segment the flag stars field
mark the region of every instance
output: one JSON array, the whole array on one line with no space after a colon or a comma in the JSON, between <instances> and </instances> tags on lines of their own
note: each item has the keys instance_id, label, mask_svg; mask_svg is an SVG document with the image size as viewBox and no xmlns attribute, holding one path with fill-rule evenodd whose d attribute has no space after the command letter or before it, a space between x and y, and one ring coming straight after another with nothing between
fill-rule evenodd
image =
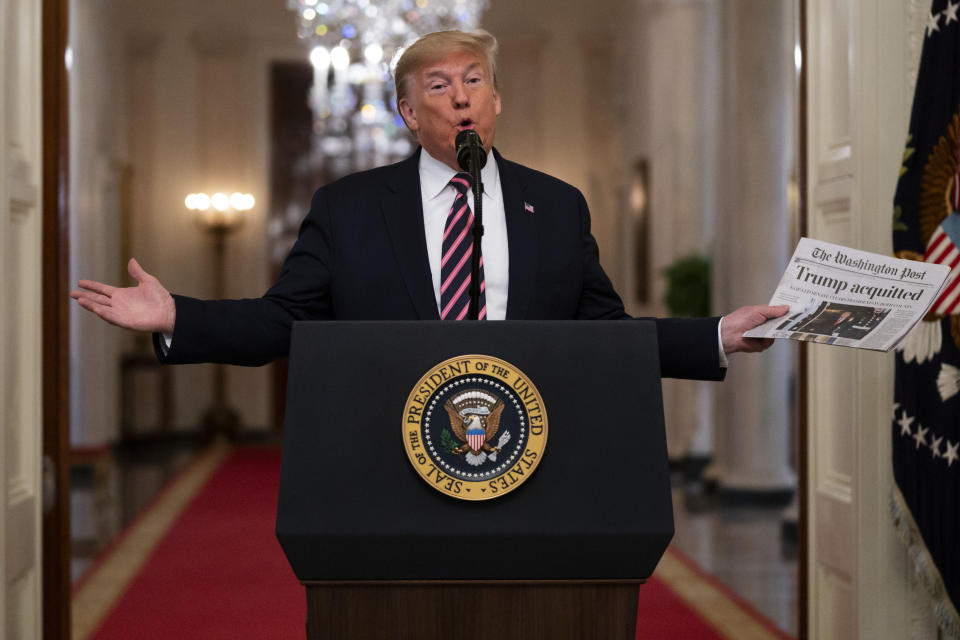
<instances>
[{"instance_id":1,"label":"flag stars field","mask_svg":"<svg viewBox=\"0 0 960 640\"><path fill-rule=\"evenodd\" d=\"M918 424L916 432L911 428L917 417L908 415L904 409L900 411L900 417L896 418L897 409L899 409L899 403L894 408L894 422L900 426L900 435L914 439L915 443L915 450L919 451L921 445L926 449L930 450L933 459L941 459L947 462L948 467L952 467L953 462L960 460L960 441L954 443L949 440L945 440L944 436L935 436L935 433L930 433L930 428ZM945 451L940 450L943 446L947 447ZM931 442L927 442L928 432Z\"/></svg>"},{"instance_id":2,"label":"flag stars field","mask_svg":"<svg viewBox=\"0 0 960 640\"><path fill-rule=\"evenodd\" d=\"M911 426L914 419L913 417L908 417L905 410L904 412L903 410L901 419L897 422L901 428L901 435L912 436L912 431Z\"/></svg>"},{"instance_id":3,"label":"flag stars field","mask_svg":"<svg viewBox=\"0 0 960 640\"><path fill-rule=\"evenodd\" d=\"M939 31L940 27L939 21L941 16L946 17L943 26L947 26L952 22L960 22L960 18L958 18L958 9L960 9L960 3L948 2L947 6L943 11L929 14L927 23L925 36L928 37L934 33Z\"/></svg>"},{"instance_id":4,"label":"flag stars field","mask_svg":"<svg viewBox=\"0 0 960 640\"><path fill-rule=\"evenodd\" d=\"M918 451L921 445L926 446L926 433L930 430L918 424L917 432L912 436L916 442L916 448Z\"/></svg>"},{"instance_id":5,"label":"flag stars field","mask_svg":"<svg viewBox=\"0 0 960 640\"><path fill-rule=\"evenodd\" d=\"M947 450L943 457L947 462L949 466L960 457L958 454L958 448L960 448L960 442L955 444L948 441L947 444Z\"/></svg>"},{"instance_id":6,"label":"flag stars field","mask_svg":"<svg viewBox=\"0 0 960 640\"><path fill-rule=\"evenodd\" d=\"M942 457L940 450L940 445L944 437L941 436L934 439L930 445L933 457L936 458Z\"/></svg>"},{"instance_id":7,"label":"flag stars field","mask_svg":"<svg viewBox=\"0 0 960 640\"><path fill-rule=\"evenodd\" d=\"M946 18L944 25L948 25L952 22L956 21L960 22L960 19L958 19L958 8L960 8L960 3L948 2L948 6L943 13Z\"/></svg>"}]
</instances>

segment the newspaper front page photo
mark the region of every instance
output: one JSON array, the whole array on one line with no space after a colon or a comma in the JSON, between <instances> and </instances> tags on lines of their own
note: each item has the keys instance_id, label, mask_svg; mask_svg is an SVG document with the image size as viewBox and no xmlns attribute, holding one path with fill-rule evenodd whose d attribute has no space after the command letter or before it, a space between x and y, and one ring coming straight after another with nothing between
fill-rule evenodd
<instances>
[{"instance_id":1,"label":"newspaper front page photo","mask_svg":"<svg viewBox=\"0 0 960 640\"><path fill-rule=\"evenodd\" d=\"M782 338L883 351L891 350L924 315L941 294L951 269L947 266L880 255L808 238L801 238L771 300L770 305L790 305L790 312L743 334L749 337Z\"/></svg>"}]
</instances>

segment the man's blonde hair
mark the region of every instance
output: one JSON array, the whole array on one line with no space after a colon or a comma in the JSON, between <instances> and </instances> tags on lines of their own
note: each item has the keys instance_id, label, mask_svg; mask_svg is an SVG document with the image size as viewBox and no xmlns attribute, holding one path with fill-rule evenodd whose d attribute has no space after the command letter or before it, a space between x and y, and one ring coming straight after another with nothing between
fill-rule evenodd
<instances>
[{"instance_id":1,"label":"man's blonde hair","mask_svg":"<svg viewBox=\"0 0 960 640\"><path fill-rule=\"evenodd\" d=\"M463 52L473 53L487 62L488 71L492 77L494 89L497 90L496 59L498 44L496 38L486 30L479 29L468 32L455 30L433 32L422 36L405 50L396 65L395 74L396 93L398 102L407 95L410 76L426 66L452 54Z\"/></svg>"}]
</instances>

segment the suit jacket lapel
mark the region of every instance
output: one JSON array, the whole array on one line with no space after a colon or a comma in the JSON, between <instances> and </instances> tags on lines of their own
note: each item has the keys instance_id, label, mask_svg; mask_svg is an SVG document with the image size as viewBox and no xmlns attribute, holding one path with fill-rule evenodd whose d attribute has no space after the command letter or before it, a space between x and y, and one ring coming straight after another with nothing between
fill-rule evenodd
<instances>
[{"instance_id":1,"label":"suit jacket lapel","mask_svg":"<svg viewBox=\"0 0 960 640\"><path fill-rule=\"evenodd\" d=\"M409 294L421 320L439 319L426 245L419 174L419 150L410 158L396 165L397 170L388 182L386 191L381 201L382 212L390 237L394 253Z\"/></svg>"},{"instance_id":2,"label":"suit jacket lapel","mask_svg":"<svg viewBox=\"0 0 960 640\"><path fill-rule=\"evenodd\" d=\"M497 160L503 196L508 238L509 266L509 280L506 319L513 320L525 318L530 299L534 289L538 251L538 235L536 231L536 220L532 212L527 211L525 204L526 187L517 171L494 149L494 155Z\"/></svg>"}]
</instances>

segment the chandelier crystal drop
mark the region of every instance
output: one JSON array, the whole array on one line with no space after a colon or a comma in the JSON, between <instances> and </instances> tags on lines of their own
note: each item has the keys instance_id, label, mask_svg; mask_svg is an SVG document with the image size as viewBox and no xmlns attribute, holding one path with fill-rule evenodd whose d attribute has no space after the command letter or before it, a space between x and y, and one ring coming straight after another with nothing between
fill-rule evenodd
<instances>
[{"instance_id":1,"label":"chandelier crystal drop","mask_svg":"<svg viewBox=\"0 0 960 640\"><path fill-rule=\"evenodd\" d=\"M312 45L309 59L315 72L310 104L314 118L314 154L316 162L325 166L332 177L398 160L412 152L413 142L398 114L391 72L403 49L423 34L446 29L470 30L477 27L489 0L287 0L288 7L297 13L299 36Z\"/></svg>"},{"instance_id":2,"label":"chandelier crystal drop","mask_svg":"<svg viewBox=\"0 0 960 640\"><path fill-rule=\"evenodd\" d=\"M298 12L300 37L330 48L340 45L360 49L375 43L385 50L403 47L425 33L446 29L470 29L478 26L480 16L488 4L487 0L288 0L288 7Z\"/></svg>"}]
</instances>

